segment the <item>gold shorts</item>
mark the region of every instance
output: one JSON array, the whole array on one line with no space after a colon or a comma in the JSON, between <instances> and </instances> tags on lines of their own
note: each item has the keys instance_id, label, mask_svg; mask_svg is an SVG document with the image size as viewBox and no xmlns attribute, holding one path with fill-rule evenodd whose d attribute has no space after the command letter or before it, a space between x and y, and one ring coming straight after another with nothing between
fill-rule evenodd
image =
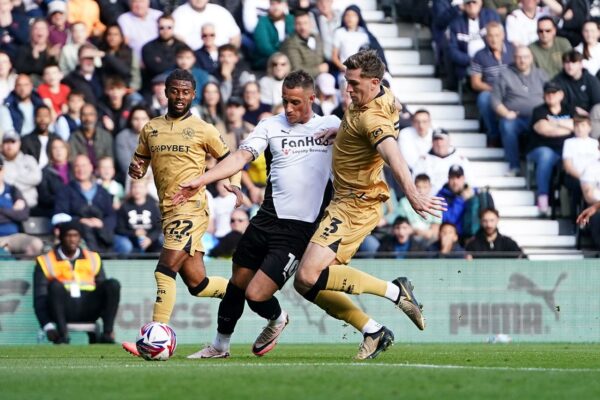
<instances>
[{"instance_id":1,"label":"gold shorts","mask_svg":"<svg viewBox=\"0 0 600 400\"><path fill-rule=\"evenodd\" d=\"M335 252L337 261L342 264L347 264L358 249L366 236L368 236L376 227L382 216L382 206L380 201L372 201L368 202L354 198L344 198L342 199L333 199L326 209L319 226L311 239L312 242L331 249Z\"/></svg>"},{"instance_id":2,"label":"gold shorts","mask_svg":"<svg viewBox=\"0 0 600 400\"><path fill-rule=\"evenodd\" d=\"M196 202L189 202L166 213L162 219L162 224L164 236L164 241L163 248L173 250L183 250L193 256L196 251L205 252L202 243L202 238L206 231L209 221L209 216L208 211L204 208L198 208Z\"/></svg>"}]
</instances>

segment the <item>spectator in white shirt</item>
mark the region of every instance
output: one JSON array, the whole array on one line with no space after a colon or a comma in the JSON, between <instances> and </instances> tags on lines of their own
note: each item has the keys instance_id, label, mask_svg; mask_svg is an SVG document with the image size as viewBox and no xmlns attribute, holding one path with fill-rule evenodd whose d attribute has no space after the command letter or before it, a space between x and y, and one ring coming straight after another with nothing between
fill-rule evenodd
<instances>
[{"instance_id":1,"label":"spectator in white shirt","mask_svg":"<svg viewBox=\"0 0 600 400\"><path fill-rule=\"evenodd\" d=\"M600 38L600 30L596 21L591 20L585 22L582 27L583 42L574 48L584 56L583 61L583 65L591 75L596 75L600 67L600 43L598 43Z\"/></svg>"},{"instance_id":2,"label":"spectator in white shirt","mask_svg":"<svg viewBox=\"0 0 600 400\"><path fill-rule=\"evenodd\" d=\"M449 134L445 129L434 129L432 136L432 148L428 153L418 159L413 171L413 177L423 173L430 177L432 186L431 193L433 195L437 194L446 182L448 177L448 172L453 165L460 165L463 169L466 182L470 177L470 169L468 159L460 154L451 144Z\"/></svg>"},{"instance_id":3,"label":"spectator in white shirt","mask_svg":"<svg viewBox=\"0 0 600 400\"><path fill-rule=\"evenodd\" d=\"M584 198L587 205L591 205L595 203L600 201L600 160L596 160L595 162L587 166L584 171L580 178L581 186L582 193Z\"/></svg>"},{"instance_id":4,"label":"spectator in white shirt","mask_svg":"<svg viewBox=\"0 0 600 400\"><path fill-rule=\"evenodd\" d=\"M226 9L216 4L209 3L208 0L190 0L186 3L181 5L172 13L175 20L175 35L185 41L188 46L194 50L199 49L203 44L201 36L201 29L203 25L209 22L215 24L215 43L218 47L229 43L239 48L241 41L241 31L230 12Z\"/></svg>"},{"instance_id":5,"label":"spectator in white shirt","mask_svg":"<svg viewBox=\"0 0 600 400\"><path fill-rule=\"evenodd\" d=\"M506 17L506 24L507 40L515 45L522 45L526 46L534 42L538 39L537 30L537 23L538 19L551 14L550 9L546 6L538 6L538 0L520 0L521 7L510 14Z\"/></svg>"},{"instance_id":6,"label":"spectator in white shirt","mask_svg":"<svg viewBox=\"0 0 600 400\"><path fill-rule=\"evenodd\" d=\"M562 157L563 167L566 173L564 184L569 190L571 197L572 214L574 217L576 208L582 197L580 179L587 167L600 159L600 152L597 141L590 137L591 129L591 123L588 116L577 115L573 118L574 122L574 129L575 137L567 139L564 143Z\"/></svg>"},{"instance_id":7,"label":"spectator in white shirt","mask_svg":"<svg viewBox=\"0 0 600 400\"><path fill-rule=\"evenodd\" d=\"M141 54L141 49L145 44L158 37L158 27L157 22L162 13L161 11L150 8L150 0L130 0L130 7L131 11L125 13L119 16L117 20L119 26L120 26L127 43L132 49L138 60L142 59Z\"/></svg>"},{"instance_id":8,"label":"spectator in white shirt","mask_svg":"<svg viewBox=\"0 0 600 400\"><path fill-rule=\"evenodd\" d=\"M398 143L400 150L410 169L413 170L419 158L426 155L432 149L432 137L433 131L430 113L425 109L419 109L412 115L412 126L402 129L399 134Z\"/></svg>"}]
</instances>

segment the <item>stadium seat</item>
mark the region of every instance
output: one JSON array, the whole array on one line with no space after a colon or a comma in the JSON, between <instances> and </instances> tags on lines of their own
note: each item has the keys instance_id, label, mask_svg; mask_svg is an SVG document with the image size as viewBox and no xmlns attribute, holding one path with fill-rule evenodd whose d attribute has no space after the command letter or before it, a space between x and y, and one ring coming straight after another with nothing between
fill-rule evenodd
<instances>
[{"instance_id":1,"label":"stadium seat","mask_svg":"<svg viewBox=\"0 0 600 400\"><path fill-rule=\"evenodd\" d=\"M99 321L91 323L68 323L67 328L69 332L83 332L87 333L88 337L89 343L92 344L96 343L101 333L101 326ZM37 335L37 343L47 343L47 339L44 330L40 329Z\"/></svg>"},{"instance_id":2,"label":"stadium seat","mask_svg":"<svg viewBox=\"0 0 600 400\"><path fill-rule=\"evenodd\" d=\"M31 235L38 236L47 236L52 234L52 226L49 218L45 217L30 217L22 223L23 227L24 233Z\"/></svg>"}]
</instances>

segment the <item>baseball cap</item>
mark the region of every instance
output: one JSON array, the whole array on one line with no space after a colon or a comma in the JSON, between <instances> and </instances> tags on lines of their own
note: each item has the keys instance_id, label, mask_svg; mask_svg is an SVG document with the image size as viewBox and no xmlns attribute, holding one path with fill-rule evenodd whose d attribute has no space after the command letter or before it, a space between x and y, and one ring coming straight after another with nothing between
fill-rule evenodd
<instances>
[{"instance_id":1,"label":"baseball cap","mask_svg":"<svg viewBox=\"0 0 600 400\"><path fill-rule=\"evenodd\" d=\"M464 176L464 170L461 165L455 164L450 167L448 174L449 177L460 177Z\"/></svg>"},{"instance_id":2,"label":"baseball cap","mask_svg":"<svg viewBox=\"0 0 600 400\"><path fill-rule=\"evenodd\" d=\"M71 221L62 223L58 226L59 228L59 238L63 238L69 231L73 230L77 231L81 236L82 234L82 227L80 223L76 221Z\"/></svg>"},{"instance_id":3,"label":"baseball cap","mask_svg":"<svg viewBox=\"0 0 600 400\"><path fill-rule=\"evenodd\" d=\"M546 82L543 87L543 92L546 93L552 93L563 90L562 89L562 87L556 83L552 81L548 81L550 82Z\"/></svg>"},{"instance_id":4,"label":"baseball cap","mask_svg":"<svg viewBox=\"0 0 600 400\"><path fill-rule=\"evenodd\" d=\"M463 3L463 4L467 4L476 2L478 0L464 0Z\"/></svg>"},{"instance_id":5,"label":"baseball cap","mask_svg":"<svg viewBox=\"0 0 600 400\"><path fill-rule=\"evenodd\" d=\"M335 83L335 79L332 74L326 73L320 73L316 79L316 85L322 93L328 96L334 95L336 94Z\"/></svg>"},{"instance_id":6,"label":"baseball cap","mask_svg":"<svg viewBox=\"0 0 600 400\"><path fill-rule=\"evenodd\" d=\"M433 130L432 139L437 139L441 138L445 139L449 137L449 132L446 130L442 128L438 128Z\"/></svg>"},{"instance_id":7,"label":"baseball cap","mask_svg":"<svg viewBox=\"0 0 600 400\"><path fill-rule=\"evenodd\" d=\"M66 5L65 1L59 0L54 0L49 3L47 7L47 15L51 15L57 12L64 13L62 14L66 13Z\"/></svg>"},{"instance_id":8,"label":"baseball cap","mask_svg":"<svg viewBox=\"0 0 600 400\"><path fill-rule=\"evenodd\" d=\"M15 142L20 141L20 135L14 130L9 130L5 132L4 133L2 137L2 142L6 142L10 141Z\"/></svg>"}]
</instances>

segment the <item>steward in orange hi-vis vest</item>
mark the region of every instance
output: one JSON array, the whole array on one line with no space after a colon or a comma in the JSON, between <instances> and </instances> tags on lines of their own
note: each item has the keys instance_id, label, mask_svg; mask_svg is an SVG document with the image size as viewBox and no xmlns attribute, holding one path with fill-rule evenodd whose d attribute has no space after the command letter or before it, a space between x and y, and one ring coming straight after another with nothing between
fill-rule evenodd
<instances>
[{"instance_id":1,"label":"steward in orange hi-vis vest","mask_svg":"<svg viewBox=\"0 0 600 400\"><path fill-rule=\"evenodd\" d=\"M81 226L74 221L60 225L60 244L47 253L36 258L36 265L34 269L34 309L40 325L45 332L48 340L56 344L69 342L67 323L92 323L101 317L103 321L103 332L99 338L90 333L90 342L114 343L113 327L120 299L120 283L114 279L107 279L102 268L102 262L99 254L81 247Z\"/></svg>"}]
</instances>

